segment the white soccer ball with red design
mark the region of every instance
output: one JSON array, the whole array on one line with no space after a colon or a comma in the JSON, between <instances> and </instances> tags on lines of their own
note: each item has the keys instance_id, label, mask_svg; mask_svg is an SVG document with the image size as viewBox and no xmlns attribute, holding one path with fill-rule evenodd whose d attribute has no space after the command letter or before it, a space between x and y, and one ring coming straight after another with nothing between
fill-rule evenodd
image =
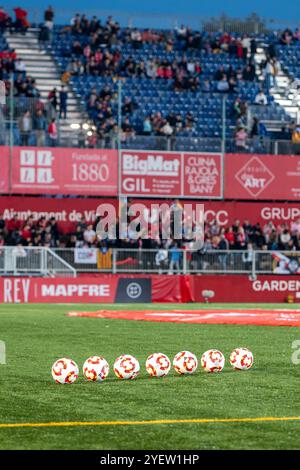
<instances>
[{"instance_id":1,"label":"white soccer ball with red design","mask_svg":"<svg viewBox=\"0 0 300 470\"><path fill-rule=\"evenodd\" d=\"M220 372L223 370L225 363L225 358L221 351L214 349L212 349L207 351L202 355L201 360L201 365L206 372Z\"/></svg>"},{"instance_id":2,"label":"white soccer ball with red design","mask_svg":"<svg viewBox=\"0 0 300 470\"><path fill-rule=\"evenodd\" d=\"M235 369L242 370L246 370L251 368L253 364L253 360L254 361L252 352L249 349L245 348L236 348L231 352L230 357L230 363Z\"/></svg>"},{"instance_id":3,"label":"white soccer ball with red design","mask_svg":"<svg viewBox=\"0 0 300 470\"><path fill-rule=\"evenodd\" d=\"M85 362L83 366L83 374L86 379L90 381L96 381L101 382L106 379L109 373L109 365L107 361L101 356L90 356Z\"/></svg>"},{"instance_id":4,"label":"white soccer ball with red design","mask_svg":"<svg viewBox=\"0 0 300 470\"><path fill-rule=\"evenodd\" d=\"M188 351L182 351L178 353L174 356L173 362L173 366L176 372L181 375L193 374L196 370L198 366L198 361L195 355L192 353Z\"/></svg>"},{"instance_id":5,"label":"white soccer ball with red design","mask_svg":"<svg viewBox=\"0 0 300 470\"><path fill-rule=\"evenodd\" d=\"M56 383L66 384L64 383L73 384L77 379L79 374L79 370L77 364L72 359L66 358L61 358L54 363L52 367L52 376Z\"/></svg>"},{"instance_id":6,"label":"white soccer ball with red design","mask_svg":"<svg viewBox=\"0 0 300 470\"><path fill-rule=\"evenodd\" d=\"M121 379L134 379L138 375L140 370L140 366L138 360L134 357L130 355L121 355L121 356L117 358L114 364L114 371L117 377Z\"/></svg>"},{"instance_id":7,"label":"white soccer ball with red design","mask_svg":"<svg viewBox=\"0 0 300 470\"><path fill-rule=\"evenodd\" d=\"M149 375L152 376L161 377L166 376L169 372L171 367L171 363L170 360L165 354L161 353L153 353L147 358L146 363L146 369Z\"/></svg>"}]
</instances>

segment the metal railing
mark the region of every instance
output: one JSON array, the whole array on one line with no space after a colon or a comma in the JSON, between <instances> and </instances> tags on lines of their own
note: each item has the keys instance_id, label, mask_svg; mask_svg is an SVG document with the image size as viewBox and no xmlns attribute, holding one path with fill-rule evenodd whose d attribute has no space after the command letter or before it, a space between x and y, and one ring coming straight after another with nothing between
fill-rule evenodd
<instances>
[{"instance_id":1,"label":"metal railing","mask_svg":"<svg viewBox=\"0 0 300 470\"><path fill-rule=\"evenodd\" d=\"M198 251L182 250L173 251L165 249L112 249L102 252L96 248L66 248L24 247L19 245L12 247L5 246L0 248L0 276L21 276L66 277L76 277L77 273L117 273L142 274L245 274L254 278L258 275L265 274L297 274L300 270L300 252L281 252L261 250L202 250Z\"/></svg>"},{"instance_id":2,"label":"metal railing","mask_svg":"<svg viewBox=\"0 0 300 470\"><path fill-rule=\"evenodd\" d=\"M254 277L260 274L286 274L294 272L289 267L283 268L280 262L276 261L274 251L258 250L249 251L243 250L203 250L197 251L179 250L178 261L173 258L172 251L161 249L109 249L106 253L102 253L96 248L58 248L52 250L71 267L79 273L99 273L103 272L118 273L145 273L174 274L178 273L189 274L247 274ZM284 266L289 266L289 261L293 259L300 263L300 252L280 252L281 262Z\"/></svg>"},{"instance_id":3,"label":"metal railing","mask_svg":"<svg viewBox=\"0 0 300 470\"><path fill-rule=\"evenodd\" d=\"M9 246L2 246L0 249L0 275L9 276L25 276L60 277L76 277L76 270L62 258L50 248L44 247L25 247L18 245L13 247Z\"/></svg>"}]
</instances>

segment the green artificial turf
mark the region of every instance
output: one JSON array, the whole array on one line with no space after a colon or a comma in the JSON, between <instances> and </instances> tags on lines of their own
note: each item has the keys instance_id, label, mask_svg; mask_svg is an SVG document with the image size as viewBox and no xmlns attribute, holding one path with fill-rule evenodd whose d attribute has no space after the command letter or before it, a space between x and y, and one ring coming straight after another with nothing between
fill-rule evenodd
<instances>
[{"instance_id":1,"label":"green artificial turf","mask_svg":"<svg viewBox=\"0 0 300 470\"><path fill-rule=\"evenodd\" d=\"M176 305L70 305L0 305L0 340L5 341L7 350L7 365L0 365L0 423L50 422L65 421L110 421L217 418L231 418L300 416L300 365L291 364L293 340L300 340L300 329L291 327L268 327L161 323L89 318L67 318L66 313L70 310L95 310L99 308L156 308L165 310ZM0 449L296 449L300 448L300 421L239 423L191 423L89 427L0 428ZM221 374L208 374L199 368L193 376L178 376L173 369L167 377L160 379L147 377L144 365L147 356L153 352L163 352L171 358L182 349L192 351L200 358L203 352L211 348L218 348L223 352L227 361ZM54 360L66 356L73 358L79 364L80 376L74 385L57 385L51 378L51 367ZM84 360L91 355L104 355L112 368L106 381L100 384L85 382L81 370ZM122 353L133 354L141 363L141 373L135 381L122 381L116 378L112 369L114 359ZM232 349L241 346L251 348L256 362L251 370L240 372L231 369L228 359ZM192 309L207 308L202 305L188 304L179 307ZM241 307L241 305L218 305L217 307ZM269 305L265 308L279 308L283 305Z\"/></svg>"}]
</instances>

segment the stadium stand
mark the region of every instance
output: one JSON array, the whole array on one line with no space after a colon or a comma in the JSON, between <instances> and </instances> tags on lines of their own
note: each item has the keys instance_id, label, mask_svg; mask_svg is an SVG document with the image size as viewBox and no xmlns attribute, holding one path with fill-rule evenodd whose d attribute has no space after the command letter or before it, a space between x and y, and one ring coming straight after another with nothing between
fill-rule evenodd
<instances>
[{"instance_id":1,"label":"stadium stand","mask_svg":"<svg viewBox=\"0 0 300 470\"><path fill-rule=\"evenodd\" d=\"M62 144L67 146L116 148L119 129L121 125L123 147L169 150L208 151L221 151L223 98L226 94L226 150L232 152L241 150L241 128L246 132L243 147L244 152L270 153L274 151L273 139L291 140L295 125L289 109L280 104L285 102L274 90L272 76L268 69L276 55L277 49L283 71L288 70L287 61L294 56L290 53L283 57L282 48L296 49L297 31L292 34L292 46L281 45L285 31L279 37L273 33L263 34L205 33L182 27L172 30L143 30L122 27L110 17L102 22L96 17L89 19L84 15L75 15L70 26L51 26L46 36L42 34L46 23L35 33L39 40L41 48L51 55L59 70L60 78L77 97L77 114L73 97L74 129L80 129L75 132L71 130L69 121L64 123L55 107L58 131L69 132L70 139L61 139ZM53 90L49 88L46 99L42 89L46 123L44 131L48 134L48 128L53 118L53 108L50 101ZM36 132L32 132L26 141L15 131L16 143L36 145L37 141ZM122 117L118 115L118 81L122 82ZM256 105L256 98L261 89L267 98L264 105ZM235 105L237 99L241 100L243 112L237 112ZM8 39L14 26L9 23L5 33ZM54 144L53 140L43 137L42 142ZM254 134L257 120L260 125L258 134ZM33 121L35 109L29 111ZM258 53L260 49L264 51L260 60ZM24 107L31 108L33 104L29 103ZM57 103L59 92L55 90Z\"/></svg>"}]
</instances>

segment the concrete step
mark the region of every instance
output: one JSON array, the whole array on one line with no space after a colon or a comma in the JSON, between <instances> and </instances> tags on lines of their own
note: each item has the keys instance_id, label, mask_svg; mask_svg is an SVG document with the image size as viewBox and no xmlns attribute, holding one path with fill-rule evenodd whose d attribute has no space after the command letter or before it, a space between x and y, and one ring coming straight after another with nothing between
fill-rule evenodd
<instances>
[{"instance_id":1,"label":"concrete step","mask_svg":"<svg viewBox=\"0 0 300 470\"><path fill-rule=\"evenodd\" d=\"M32 75L30 76L34 75L34 78L37 79L49 79L49 80L53 79L57 79L57 72L53 71L49 71L45 72L46 71L40 72L42 71L36 71L26 67L26 70L27 74Z\"/></svg>"},{"instance_id":2,"label":"concrete step","mask_svg":"<svg viewBox=\"0 0 300 470\"><path fill-rule=\"evenodd\" d=\"M54 66L56 65L40 65L40 63L39 62L33 63L32 62L28 63L27 61L24 61L26 65L26 71L30 71L36 73L42 72L47 73L53 73L57 74L58 72L56 67Z\"/></svg>"},{"instance_id":3,"label":"concrete step","mask_svg":"<svg viewBox=\"0 0 300 470\"><path fill-rule=\"evenodd\" d=\"M25 44L21 45L14 48L17 54L20 53L25 54L29 54L37 56L51 56L43 49L35 48L31 48L31 47Z\"/></svg>"},{"instance_id":4,"label":"concrete step","mask_svg":"<svg viewBox=\"0 0 300 470\"><path fill-rule=\"evenodd\" d=\"M49 90L55 87L58 88L58 87L60 88L62 84L60 80L56 79L50 80L52 79L44 79L38 78L36 81L36 83L39 89L42 90Z\"/></svg>"},{"instance_id":5,"label":"concrete step","mask_svg":"<svg viewBox=\"0 0 300 470\"><path fill-rule=\"evenodd\" d=\"M292 105L292 101L288 99L281 98L276 100L279 105L283 107L288 107Z\"/></svg>"},{"instance_id":6,"label":"concrete step","mask_svg":"<svg viewBox=\"0 0 300 470\"><path fill-rule=\"evenodd\" d=\"M23 48L26 47L31 47L34 49L39 48L39 42L37 38L24 38L22 41L22 38L15 38L13 39L9 39L8 41L11 46L12 47L16 48L17 47Z\"/></svg>"}]
</instances>

